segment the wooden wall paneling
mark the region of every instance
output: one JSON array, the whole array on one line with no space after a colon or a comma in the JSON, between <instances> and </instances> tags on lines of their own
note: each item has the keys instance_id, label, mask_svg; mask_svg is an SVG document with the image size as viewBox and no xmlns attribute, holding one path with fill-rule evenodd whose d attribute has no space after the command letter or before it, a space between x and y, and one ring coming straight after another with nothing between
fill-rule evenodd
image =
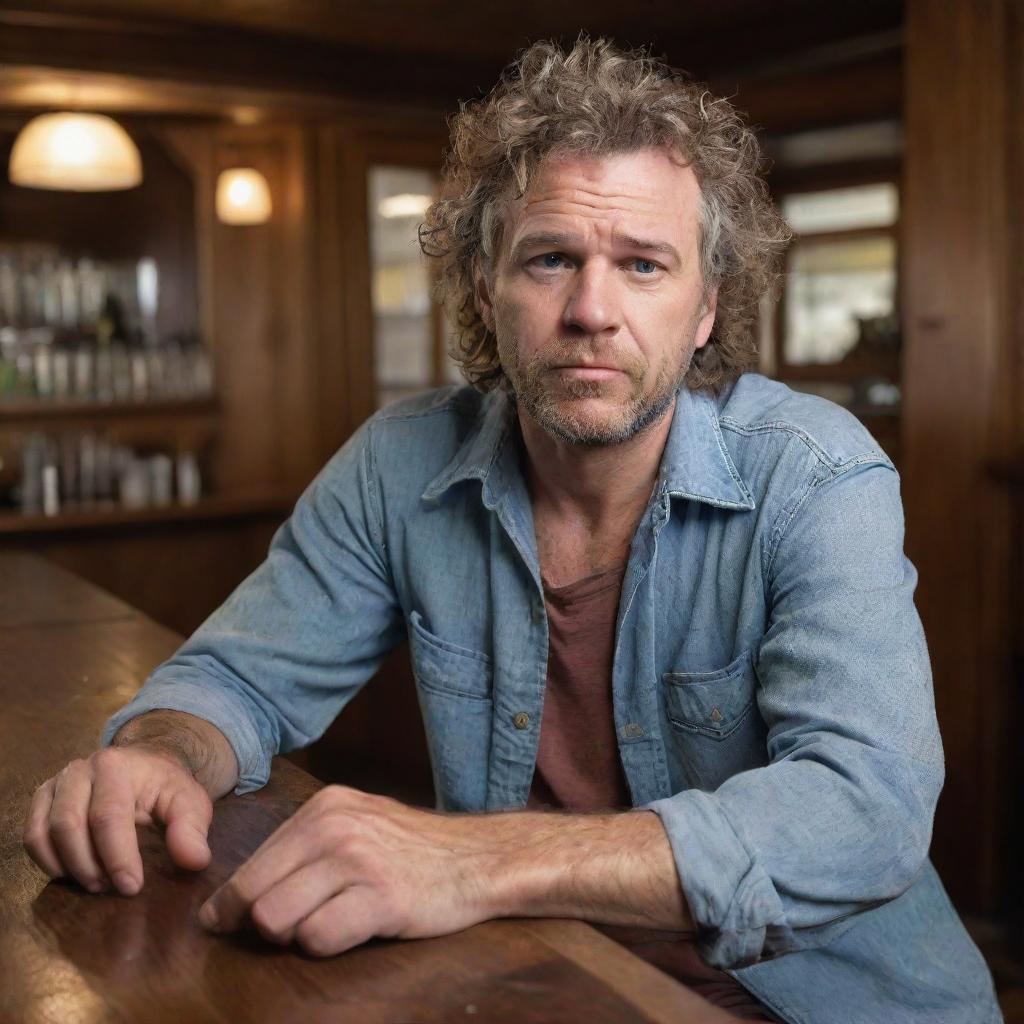
<instances>
[{"instance_id":1,"label":"wooden wall paneling","mask_svg":"<svg viewBox=\"0 0 1024 1024\"><path fill-rule=\"evenodd\" d=\"M365 144L355 124L346 120L320 129L319 191L324 215L319 219L321 263L319 269L320 294L318 307L324 332L321 338L321 359L325 370L320 382L323 457L328 458L373 411L373 321L370 300L370 274L368 260L368 228L365 173Z\"/></svg>"},{"instance_id":2,"label":"wooden wall paneling","mask_svg":"<svg viewBox=\"0 0 1024 1024\"><path fill-rule=\"evenodd\" d=\"M217 347L222 420L215 470L218 486L223 490L242 489L257 484L272 486L283 480L278 413L277 369L283 350L280 283L286 259L280 241L280 210L266 224L247 226L224 225L216 219L213 191L207 196L206 215L211 218L213 249L213 335ZM213 183L222 170L235 166L253 167L266 175L272 195L280 206L284 169L279 145L264 134L250 134L217 128L213 133Z\"/></svg>"},{"instance_id":3,"label":"wooden wall paneling","mask_svg":"<svg viewBox=\"0 0 1024 1024\"><path fill-rule=\"evenodd\" d=\"M1012 372L1021 335L1008 314L1009 245L1006 226L1011 201L1019 216L1019 189L1007 190L1008 180L1019 182L1023 168L1015 167L1009 180L1007 139L1017 128L1008 120L1007 95L1013 53L1007 37L1009 0L907 0L903 285L905 324L903 429L904 479L909 554L921 573L917 599L931 650L938 709L947 755L947 780L936 823L934 855L956 901L966 910L1000 910L1002 832L1009 809L1002 775L1009 729L1008 617L1010 521L1007 495L988 479L984 466L1006 448L1014 424L1019 431L1020 385Z\"/></svg>"},{"instance_id":4,"label":"wooden wall paneling","mask_svg":"<svg viewBox=\"0 0 1024 1024\"><path fill-rule=\"evenodd\" d=\"M322 464L318 449L320 410L311 396L315 395L319 378L319 338L316 328L315 280L317 223L313 216L312 196L315 188L315 137L312 128L298 124L275 127L282 158L282 178L277 198L281 252L284 258L275 299L277 306L277 423L280 436L280 480L286 494L296 495L310 482Z\"/></svg>"},{"instance_id":5,"label":"wooden wall paneling","mask_svg":"<svg viewBox=\"0 0 1024 1024\"><path fill-rule=\"evenodd\" d=\"M1008 215L1009 251L1009 273L1008 292L1012 299L1008 314L1011 337L1007 361L1005 416L1011 464L1017 467L1013 484L1003 476L1002 482L1012 503L1011 593L1009 604L1009 630L1011 648L1010 697L1007 704L1005 732L1009 733L1000 770L1002 810L1007 829L1004 853L1003 891L1012 948L1020 961L1024 961L1024 875L1018 867L1024 862L1024 759L1020 754L1019 734L1024 718L1024 414L1021 409L1024 404L1024 202L1019 198L1020 184L1024 177L1024 64L1024 0L1013 0L1008 5L1007 35L1011 77L1008 98L1008 161L1007 180L1011 183Z\"/></svg>"},{"instance_id":6,"label":"wooden wall paneling","mask_svg":"<svg viewBox=\"0 0 1024 1024\"><path fill-rule=\"evenodd\" d=\"M339 141L339 127L334 124L319 124L315 130L314 184L311 201L314 205L313 217L316 224L315 306L317 329L317 362L319 373L314 396L318 411L317 455L320 462L325 463L351 433L355 426L350 417L348 354L344 276L345 233L341 230L344 203L339 179L342 171L339 161L344 139Z\"/></svg>"},{"instance_id":7,"label":"wooden wall paneling","mask_svg":"<svg viewBox=\"0 0 1024 1024\"><path fill-rule=\"evenodd\" d=\"M169 628L186 635L194 631L262 561L274 531L283 519L280 511L207 521L126 525L84 531L54 531L24 540L17 538L0 542L0 550L20 549L32 551L106 589Z\"/></svg>"},{"instance_id":8,"label":"wooden wall paneling","mask_svg":"<svg viewBox=\"0 0 1024 1024\"><path fill-rule=\"evenodd\" d=\"M1024 0L1008 0L1007 35L1007 50L1009 66L1009 82L1006 123L1008 152L1006 178L1009 185L1007 218L1009 282L1007 286L1011 302L1008 314L1011 336L1006 355L1007 372L1004 393L1004 418L1013 458L1019 461L1024 454L1024 414L1021 407L1024 402L1024 201L1021 197L1021 184L1024 180L1024 58ZM1024 586L1024 577L1017 581Z\"/></svg>"},{"instance_id":9,"label":"wooden wall paneling","mask_svg":"<svg viewBox=\"0 0 1024 1024\"><path fill-rule=\"evenodd\" d=\"M210 351L216 370L217 354L213 336L214 310L212 220L211 196L215 187L213 168L211 125L201 122L169 122L151 124L151 130L178 164L189 171L193 181L193 205L192 214L195 234L198 289L197 302L200 332Z\"/></svg>"},{"instance_id":10,"label":"wooden wall paneling","mask_svg":"<svg viewBox=\"0 0 1024 1024\"><path fill-rule=\"evenodd\" d=\"M221 490L277 490L295 497L320 467L318 402L310 400L320 376L318 318L315 290L316 247L320 226L315 219L314 130L298 118L289 122L250 125L182 124L163 128L162 135L192 170L196 185L196 214L199 261L201 324L213 356L222 412L221 427L214 457L214 485ZM275 209L266 225L230 226L217 221L214 194L218 173L231 166L253 166L267 176Z\"/></svg>"}]
</instances>

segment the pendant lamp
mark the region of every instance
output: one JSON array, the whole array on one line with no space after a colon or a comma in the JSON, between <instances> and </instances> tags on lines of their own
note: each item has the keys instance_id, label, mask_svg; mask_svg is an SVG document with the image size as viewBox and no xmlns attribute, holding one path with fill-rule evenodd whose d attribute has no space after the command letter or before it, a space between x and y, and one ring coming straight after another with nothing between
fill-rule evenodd
<instances>
[{"instance_id":1,"label":"pendant lamp","mask_svg":"<svg viewBox=\"0 0 1024 1024\"><path fill-rule=\"evenodd\" d=\"M87 192L129 189L142 182L141 158L137 148L123 128L105 115L62 112L38 115L22 128L12 148L8 175L12 184L33 188Z\"/></svg>"}]
</instances>

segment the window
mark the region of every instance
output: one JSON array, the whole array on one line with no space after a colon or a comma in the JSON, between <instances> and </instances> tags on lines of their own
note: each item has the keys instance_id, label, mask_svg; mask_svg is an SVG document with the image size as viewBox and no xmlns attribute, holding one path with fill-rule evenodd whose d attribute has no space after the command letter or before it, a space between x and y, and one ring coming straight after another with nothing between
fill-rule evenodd
<instances>
[{"instance_id":1,"label":"window","mask_svg":"<svg viewBox=\"0 0 1024 1024\"><path fill-rule=\"evenodd\" d=\"M835 369L844 380L865 377L887 378L895 382L899 342L897 252L898 191L895 185L887 182L844 188L783 195L780 208L796 234L787 258L785 290L780 305L778 367L779 376L806 379L818 373L826 380L835 378Z\"/></svg>"},{"instance_id":2,"label":"window","mask_svg":"<svg viewBox=\"0 0 1024 1024\"><path fill-rule=\"evenodd\" d=\"M442 312L432 296L432 269L419 248L418 229L437 188L437 173L415 167L374 166L369 169L368 188L376 398L377 407L435 386L462 380L457 367L447 353L447 332Z\"/></svg>"}]
</instances>

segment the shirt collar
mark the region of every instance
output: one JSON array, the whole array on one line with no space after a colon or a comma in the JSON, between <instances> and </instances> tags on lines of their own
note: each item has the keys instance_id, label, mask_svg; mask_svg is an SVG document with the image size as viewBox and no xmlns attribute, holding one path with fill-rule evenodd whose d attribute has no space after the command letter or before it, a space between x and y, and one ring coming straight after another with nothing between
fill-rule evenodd
<instances>
[{"instance_id":1,"label":"shirt collar","mask_svg":"<svg viewBox=\"0 0 1024 1024\"><path fill-rule=\"evenodd\" d=\"M717 400L707 393L684 388L678 395L671 429L662 459L660 478L669 496L694 500L725 509L750 511L755 508L754 499L738 471L724 441L719 421Z\"/></svg>"},{"instance_id":2,"label":"shirt collar","mask_svg":"<svg viewBox=\"0 0 1024 1024\"><path fill-rule=\"evenodd\" d=\"M716 400L708 394L684 389L678 395L671 428L662 460L659 478L663 489L671 497L679 497L731 510L754 510L755 502L736 468L723 439ZM473 479L482 481L484 506L494 509L515 481L520 478L518 432L514 422L514 407L505 390L497 389L485 397L477 429L465 441L445 468L428 486L422 496L425 501L438 502L449 488L460 482Z\"/></svg>"},{"instance_id":3,"label":"shirt collar","mask_svg":"<svg viewBox=\"0 0 1024 1024\"><path fill-rule=\"evenodd\" d=\"M492 510L498 504L511 483L511 474L518 474L519 456L513 419L513 405L504 389L497 388L482 399L482 413L478 418L476 428L463 443L454 456L438 476L434 478L423 493L423 501L438 502L451 487L460 482L476 479L482 481L484 505Z\"/></svg>"}]
</instances>

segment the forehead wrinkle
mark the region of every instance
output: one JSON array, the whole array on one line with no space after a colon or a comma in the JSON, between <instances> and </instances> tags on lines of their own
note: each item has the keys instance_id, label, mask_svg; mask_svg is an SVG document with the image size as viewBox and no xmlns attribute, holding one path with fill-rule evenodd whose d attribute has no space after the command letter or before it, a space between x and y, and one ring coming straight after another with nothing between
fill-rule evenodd
<instances>
[{"instance_id":1,"label":"forehead wrinkle","mask_svg":"<svg viewBox=\"0 0 1024 1024\"><path fill-rule=\"evenodd\" d=\"M658 196L652 193L601 192L578 188L545 189L538 195L527 197L522 213L543 214L549 205L563 205L572 208L605 212L638 213L655 212L661 207L662 203Z\"/></svg>"}]
</instances>

